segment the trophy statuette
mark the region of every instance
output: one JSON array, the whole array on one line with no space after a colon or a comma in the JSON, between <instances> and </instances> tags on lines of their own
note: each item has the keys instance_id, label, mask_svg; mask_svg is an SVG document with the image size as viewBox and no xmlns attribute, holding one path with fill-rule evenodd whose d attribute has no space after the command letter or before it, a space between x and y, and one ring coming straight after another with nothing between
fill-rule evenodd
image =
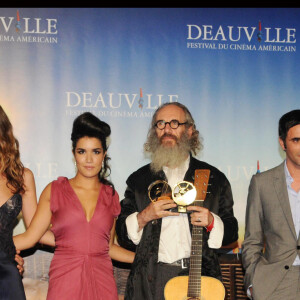
<instances>
[{"instance_id":1,"label":"trophy statuette","mask_svg":"<svg viewBox=\"0 0 300 300\"><path fill-rule=\"evenodd\" d=\"M186 207L194 202L196 198L197 192L195 186L191 183L186 181L182 181L176 184L172 189L166 181L162 180L158 180L150 184L148 188L148 193L149 199L153 202L164 199L173 199L177 205L177 211L182 213L186 213Z\"/></svg>"},{"instance_id":2,"label":"trophy statuette","mask_svg":"<svg viewBox=\"0 0 300 300\"><path fill-rule=\"evenodd\" d=\"M197 193L195 186L191 183L186 181L181 181L174 186L172 190L172 197L174 201L178 206L178 212L186 212L186 206L190 205L195 201Z\"/></svg>"}]
</instances>

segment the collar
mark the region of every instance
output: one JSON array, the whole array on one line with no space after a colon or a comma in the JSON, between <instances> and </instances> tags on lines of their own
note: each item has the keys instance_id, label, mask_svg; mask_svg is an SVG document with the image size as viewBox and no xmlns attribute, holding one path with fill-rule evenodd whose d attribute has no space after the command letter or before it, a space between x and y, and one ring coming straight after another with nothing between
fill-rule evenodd
<instances>
[{"instance_id":1,"label":"collar","mask_svg":"<svg viewBox=\"0 0 300 300\"><path fill-rule=\"evenodd\" d=\"M291 176L287 167L286 161L285 159L284 165L284 169L286 180L288 186L290 186L294 180L292 176Z\"/></svg>"}]
</instances>

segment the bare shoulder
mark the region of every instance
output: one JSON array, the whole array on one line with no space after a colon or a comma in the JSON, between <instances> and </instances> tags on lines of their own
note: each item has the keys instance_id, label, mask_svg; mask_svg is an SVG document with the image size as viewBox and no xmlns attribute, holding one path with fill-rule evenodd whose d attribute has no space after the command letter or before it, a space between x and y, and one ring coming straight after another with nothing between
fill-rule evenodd
<instances>
[{"instance_id":1,"label":"bare shoulder","mask_svg":"<svg viewBox=\"0 0 300 300\"><path fill-rule=\"evenodd\" d=\"M34 175L32 171L28 168L24 168L24 173L23 175L25 183L26 181L30 181L34 180Z\"/></svg>"},{"instance_id":2,"label":"bare shoulder","mask_svg":"<svg viewBox=\"0 0 300 300\"><path fill-rule=\"evenodd\" d=\"M23 178L24 178L25 191L35 190L35 181L33 172L29 169L28 168L24 168Z\"/></svg>"},{"instance_id":3,"label":"bare shoulder","mask_svg":"<svg viewBox=\"0 0 300 300\"><path fill-rule=\"evenodd\" d=\"M50 182L50 184L49 182L43 190L41 194L40 199L43 198L51 199L50 198L51 192L52 182Z\"/></svg>"}]
</instances>

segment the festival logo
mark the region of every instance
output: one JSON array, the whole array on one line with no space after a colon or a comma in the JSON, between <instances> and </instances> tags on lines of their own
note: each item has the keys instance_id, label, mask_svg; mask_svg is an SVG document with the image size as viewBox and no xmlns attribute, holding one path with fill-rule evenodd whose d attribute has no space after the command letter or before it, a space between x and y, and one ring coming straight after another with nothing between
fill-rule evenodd
<instances>
[{"instance_id":1,"label":"festival logo","mask_svg":"<svg viewBox=\"0 0 300 300\"><path fill-rule=\"evenodd\" d=\"M254 26L251 27L247 26L228 26L218 25L220 26L210 25L188 24L187 27L187 48L194 49L223 50L259 51L288 52L296 52L296 28L284 28L278 27L274 28L266 26L264 28L261 21L258 22L258 27Z\"/></svg>"},{"instance_id":2,"label":"festival logo","mask_svg":"<svg viewBox=\"0 0 300 300\"><path fill-rule=\"evenodd\" d=\"M57 44L58 40L57 19L53 18L45 18L35 17L33 18L22 15L21 11L16 10L16 16L0 16L0 42L6 42L29 43L42 43Z\"/></svg>"},{"instance_id":3,"label":"festival logo","mask_svg":"<svg viewBox=\"0 0 300 300\"><path fill-rule=\"evenodd\" d=\"M65 93L66 97L66 115L75 116L79 115L83 112L88 111L95 114L99 117L129 118L151 118L155 110L162 104L168 102L176 102L180 101L178 94L158 94L154 95L150 93L143 94L142 88L140 88L139 93L102 92L102 91L94 93L92 92L88 92L68 91Z\"/></svg>"}]
</instances>

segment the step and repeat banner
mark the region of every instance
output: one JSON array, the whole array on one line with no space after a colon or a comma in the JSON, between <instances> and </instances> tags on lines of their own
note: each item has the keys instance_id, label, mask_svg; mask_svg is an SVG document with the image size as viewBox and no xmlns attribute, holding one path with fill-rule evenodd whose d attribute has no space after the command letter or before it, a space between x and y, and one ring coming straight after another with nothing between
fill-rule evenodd
<instances>
[{"instance_id":1,"label":"step and repeat banner","mask_svg":"<svg viewBox=\"0 0 300 300\"><path fill-rule=\"evenodd\" d=\"M15 134L19 140L23 164L32 170L35 176L38 196L46 185L59 176L73 177L75 173L74 161L72 157L70 137L73 119L87 110L111 125L112 131L109 150L112 170L111 178L122 200L126 186L125 181L132 172L148 162L143 153L143 147L153 112L161 103L178 101L186 105L192 113L204 142L204 149L197 157L215 166L225 173L231 183L235 202L234 210L239 222L240 231L239 247L243 239L245 211L248 188L251 177L258 170L263 171L279 164L285 157L278 144L278 120L286 111L299 108L300 82L300 61L297 37L300 27L300 8L0 8L0 102L13 124ZM16 228L16 232L23 231L24 227L21 221Z\"/></svg>"}]
</instances>

